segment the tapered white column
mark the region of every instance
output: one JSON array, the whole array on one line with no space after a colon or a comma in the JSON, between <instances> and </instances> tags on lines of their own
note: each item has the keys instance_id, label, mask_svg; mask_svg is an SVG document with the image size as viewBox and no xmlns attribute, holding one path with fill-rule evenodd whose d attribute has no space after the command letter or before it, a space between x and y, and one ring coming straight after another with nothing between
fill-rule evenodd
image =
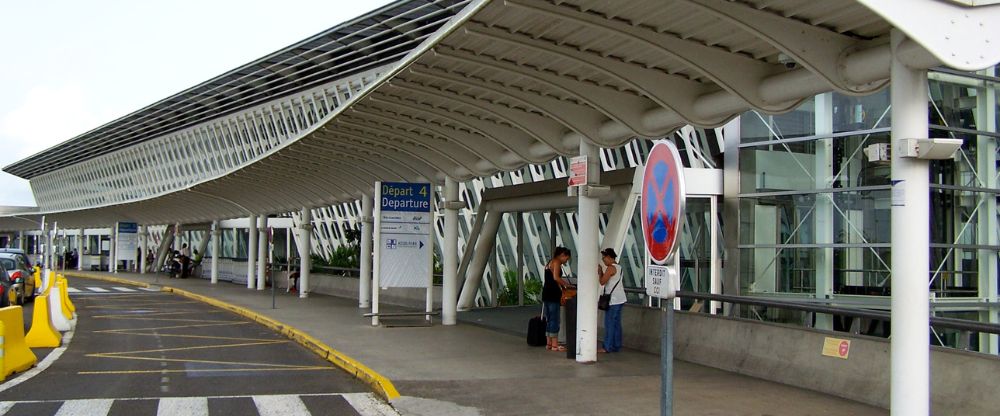
<instances>
[{"instance_id":1,"label":"tapered white column","mask_svg":"<svg viewBox=\"0 0 1000 416\"><path fill-rule=\"evenodd\" d=\"M259 218L258 241L258 256L257 277L256 290L264 290L266 286L266 277L268 258L268 249L269 245L268 238L268 219L267 215L261 215Z\"/></svg>"},{"instance_id":2,"label":"tapered white column","mask_svg":"<svg viewBox=\"0 0 1000 416\"><path fill-rule=\"evenodd\" d=\"M147 266L146 254L148 247L148 227L144 225L141 225L139 231L140 244L139 273L145 275ZM81 237L82 235L82 229L81 231Z\"/></svg>"},{"instance_id":3,"label":"tapered white column","mask_svg":"<svg viewBox=\"0 0 1000 416\"><path fill-rule=\"evenodd\" d=\"M576 361L583 363L595 362L597 358L597 307L599 282L597 273L599 246L599 198L587 196L581 191L578 200L578 237L577 246L579 252L573 254L577 259L578 286L577 299L577 308ZM598 184L600 180L600 157L599 148L581 140L580 149L580 156L587 156L588 176L587 180L589 184Z\"/></svg>"},{"instance_id":4,"label":"tapered white column","mask_svg":"<svg viewBox=\"0 0 1000 416\"><path fill-rule=\"evenodd\" d=\"M80 228L78 233L77 244L77 271L83 271L83 265L84 245L83 243L86 237L84 228Z\"/></svg>"},{"instance_id":5,"label":"tapered white column","mask_svg":"<svg viewBox=\"0 0 1000 416\"><path fill-rule=\"evenodd\" d=\"M247 269L247 289L255 289L256 285L255 268L258 249L258 235L257 218L255 215L251 215L248 219L248 237L247 254L248 258Z\"/></svg>"},{"instance_id":6,"label":"tapered white column","mask_svg":"<svg viewBox=\"0 0 1000 416\"><path fill-rule=\"evenodd\" d=\"M26 234L22 231L19 232L18 241L18 248L23 251L26 251L25 235Z\"/></svg>"},{"instance_id":7,"label":"tapered white column","mask_svg":"<svg viewBox=\"0 0 1000 416\"><path fill-rule=\"evenodd\" d=\"M113 273L118 273L117 266L118 260L117 251L117 247L118 225L116 221L111 227L110 249L109 256L109 271Z\"/></svg>"},{"instance_id":8,"label":"tapered white column","mask_svg":"<svg viewBox=\"0 0 1000 416\"><path fill-rule=\"evenodd\" d=\"M458 210L460 205L458 189L458 183L453 179L449 177L445 179L444 196L444 230L442 250L443 283L442 292L442 325L455 325L457 321L458 261Z\"/></svg>"},{"instance_id":9,"label":"tapered white column","mask_svg":"<svg viewBox=\"0 0 1000 416\"><path fill-rule=\"evenodd\" d=\"M220 248L219 239L221 235L220 225L219 221L213 221L211 233L211 250L212 260L210 272L210 280L212 284L217 284L218 280L219 252Z\"/></svg>"},{"instance_id":10,"label":"tapered white column","mask_svg":"<svg viewBox=\"0 0 1000 416\"><path fill-rule=\"evenodd\" d=\"M300 248L299 246L300 259L299 298L307 298L309 290L309 282L311 263L311 236L312 232L311 209L307 208L303 208L300 217Z\"/></svg>"},{"instance_id":11,"label":"tapered white column","mask_svg":"<svg viewBox=\"0 0 1000 416\"><path fill-rule=\"evenodd\" d=\"M362 195L362 209L361 218L362 224L360 248L361 252L360 255L359 308L363 308L368 309L371 305L372 281L372 265L373 231L374 222L373 213L373 195Z\"/></svg>"},{"instance_id":12,"label":"tapered white column","mask_svg":"<svg viewBox=\"0 0 1000 416\"><path fill-rule=\"evenodd\" d=\"M928 87L926 71L909 68L902 63L897 55L897 48L906 38L898 29L893 29L891 39L893 54L891 65L891 134L892 144L891 167L892 198L891 217L891 322L892 326L891 349L891 414L895 416L928 415L929 411L929 217L929 165L927 160L900 157L898 141L909 138L928 137Z\"/></svg>"}]
</instances>

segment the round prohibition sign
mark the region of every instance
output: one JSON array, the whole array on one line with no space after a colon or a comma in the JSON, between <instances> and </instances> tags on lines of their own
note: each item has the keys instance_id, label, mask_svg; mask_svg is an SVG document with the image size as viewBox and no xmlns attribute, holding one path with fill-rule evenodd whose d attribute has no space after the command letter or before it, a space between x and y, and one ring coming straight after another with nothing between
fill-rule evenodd
<instances>
[{"instance_id":1,"label":"round prohibition sign","mask_svg":"<svg viewBox=\"0 0 1000 416\"><path fill-rule=\"evenodd\" d=\"M646 161L643 177L641 197L641 223L647 252L655 263L661 265L667 261L677 248L679 233L683 224L685 204L685 190L683 174L683 166L677 149L672 141L659 141L654 144Z\"/></svg>"}]
</instances>

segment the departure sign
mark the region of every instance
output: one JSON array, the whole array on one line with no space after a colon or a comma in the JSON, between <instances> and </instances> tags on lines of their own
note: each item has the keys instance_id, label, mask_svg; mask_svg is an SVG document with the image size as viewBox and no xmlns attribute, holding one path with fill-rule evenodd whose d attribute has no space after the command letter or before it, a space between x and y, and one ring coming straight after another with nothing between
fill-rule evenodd
<instances>
[{"instance_id":1,"label":"departure sign","mask_svg":"<svg viewBox=\"0 0 1000 416\"><path fill-rule=\"evenodd\" d=\"M677 238L682 226L685 203L683 168L676 146L671 141L659 141L654 144L647 159L644 171L641 198L641 220L646 249L652 260L659 265L664 264L677 248Z\"/></svg>"},{"instance_id":2,"label":"departure sign","mask_svg":"<svg viewBox=\"0 0 1000 416\"><path fill-rule=\"evenodd\" d=\"M379 277L381 287L428 287L432 256L431 251L432 214L431 209L431 186L427 183L401 183L383 182L377 184L376 226L379 231L378 247Z\"/></svg>"}]
</instances>

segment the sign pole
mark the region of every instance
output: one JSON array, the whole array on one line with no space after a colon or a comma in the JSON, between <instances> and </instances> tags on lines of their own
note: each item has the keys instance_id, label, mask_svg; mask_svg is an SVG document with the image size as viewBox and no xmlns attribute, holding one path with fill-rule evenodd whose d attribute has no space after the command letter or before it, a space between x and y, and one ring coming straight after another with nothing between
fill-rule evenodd
<instances>
[{"instance_id":1,"label":"sign pole","mask_svg":"<svg viewBox=\"0 0 1000 416\"><path fill-rule=\"evenodd\" d=\"M677 301L676 292L679 288L679 270L675 267L680 263L677 250L684 219L686 197L683 166L676 147L671 141L656 141L651 149L643 169L641 220L647 256L653 265L647 260L644 280L647 296L660 298L661 318L661 389L660 412L661 416L673 416L673 346L675 326L674 317L674 308Z\"/></svg>"},{"instance_id":2,"label":"sign pole","mask_svg":"<svg viewBox=\"0 0 1000 416\"><path fill-rule=\"evenodd\" d=\"M381 217L382 181L375 182L375 194L373 236L374 243L373 245L372 286L371 300L372 320L372 326L379 326L379 298L380 284L381 266L380 268L382 247L381 240Z\"/></svg>"},{"instance_id":3,"label":"sign pole","mask_svg":"<svg viewBox=\"0 0 1000 416\"><path fill-rule=\"evenodd\" d=\"M673 412L673 350L674 328L674 311L672 302L661 303L662 314L661 345L661 383L662 387L661 406L661 416L672 416Z\"/></svg>"}]
</instances>

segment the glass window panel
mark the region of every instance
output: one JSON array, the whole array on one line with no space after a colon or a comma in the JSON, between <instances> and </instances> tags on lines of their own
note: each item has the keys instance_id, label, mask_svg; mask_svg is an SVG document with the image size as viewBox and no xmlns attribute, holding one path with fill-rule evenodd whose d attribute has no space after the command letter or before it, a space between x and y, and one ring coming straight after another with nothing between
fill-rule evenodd
<instances>
[{"instance_id":1,"label":"glass window panel","mask_svg":"<svg viewBox=\"0 0 1000 416\"><path fill-rule=\"evenodd\" d=\"M850 96L837 93L833 94L833 129L835 133L859 130L866 130L881 127L887 127L891 125L889 89L885 88L874 94L863 96Z\"/></svg>"},{"instance_id":2,"label":"glass window panel","mask_svg":"<svg viewBox=\"0 0 1000 416\"><path fill-rule=\"evenodd\" d=\"M747 112L740 118L742 142L747 143L790 138L811 136L815 135L815 119L814 110L815 106L813 98L806 100L796 108L788 113L773 115L755 112Z\"/></svg>"}]
</instances>

